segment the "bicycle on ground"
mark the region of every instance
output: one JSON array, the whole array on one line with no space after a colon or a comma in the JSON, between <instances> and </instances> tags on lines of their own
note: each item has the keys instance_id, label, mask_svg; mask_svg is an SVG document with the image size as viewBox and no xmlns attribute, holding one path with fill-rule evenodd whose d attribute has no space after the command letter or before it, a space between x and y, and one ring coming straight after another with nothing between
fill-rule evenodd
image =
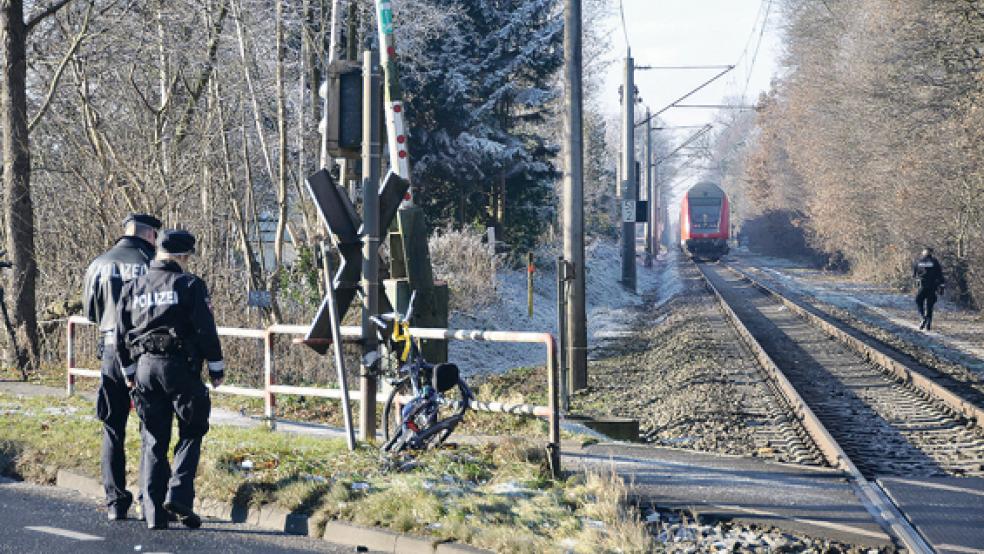
<instances>
[{"instance_id":1,"label":"bicycle on ground","mask_svg":"<svg viewBox=\"0 0 984 554\"><path fill-rule=\"evenodd\" d=\"M383 411L383 452L398 453L406 450L415 451L437 448L442 445L461 422L475 397L462 377L458 366L452 363L431 364L424 359L419 342L410 332L410 320L416 295L414 291L405 316L395 312L371 318L373 322L379 329L380 338L386 341L399 364L396 376L388 381L391 386ZM458 398L449 398L456 392Z\"/></svg>"}]
</instances>

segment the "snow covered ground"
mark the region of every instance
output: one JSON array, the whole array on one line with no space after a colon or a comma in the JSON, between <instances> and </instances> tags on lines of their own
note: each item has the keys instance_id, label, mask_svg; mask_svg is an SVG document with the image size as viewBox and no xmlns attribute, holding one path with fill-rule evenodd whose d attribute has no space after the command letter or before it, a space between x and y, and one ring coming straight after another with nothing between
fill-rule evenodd
<instances>
[{"instance_id":1,"label":"snow covered ground","mask_svg":"<svg viewBox=\"0 0 984 554\"><path fill-rule=\"evenodd\" d=\"M984 324L980 313L960 308L944 298L936 304L932 332L918 331L919 319L914 301L914 295L888 287L870 283L851 282L845 275L810 268L791 260L740 254L732 258L743 268L752 270L753 274L780 285L788 290L814 298L846 311L860 320L896 334L902 340L927 350L940 358L962 365L984 379Z\"/></svg>"},{"instance_id":2,"label":"snow covered ground","mask_svg":"<svg viewBox=\"0 0 984 554\"><path fill-rule=\"evenodd\" d=\"M630 310L648 300L662 303L682 290L676 264L656 264L651 268L644 268L640 260L637 264L637 293L629 291L621 285L621 261L617 242L591 241L586 247L587 276L586 301L589 354L606 341L628 334L634 319ZM477 314L453 313L449 326L454 329L472 329L549 332L557 334L557 316L556 261L552 259L539 260L534 275L534 314L530 319L527 309L527 275L525 269L499 271L497 281L497 301ZM448 358L458 364L466 376L502 372L512 368L545 364L545 348L537 344L510 344L451 341Z\"/></svg>"}]
</instances>

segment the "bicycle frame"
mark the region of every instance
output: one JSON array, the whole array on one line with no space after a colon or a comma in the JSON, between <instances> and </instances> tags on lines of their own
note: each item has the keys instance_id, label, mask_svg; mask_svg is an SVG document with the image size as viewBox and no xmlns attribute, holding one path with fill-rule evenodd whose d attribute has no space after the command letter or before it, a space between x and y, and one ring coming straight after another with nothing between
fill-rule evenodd
<instances>
[{"instance_id":1,"label":"bicycle frame","mask_svg":"<svg viewBox=\"0 0 984 554\"><path fill-rule=\"evenodd\" d=\"M399 426L383 446L384 451L399 451L407 447L416 450L425 449L436 438L435 446L443 442L463 419L474 396L464 381L458 378L457 386L462 398L461 402L450 402L429 383L422 383L422 376L429 373L432 377L436 366L427 362L423 357L417 343L407 331L408 327L406 320L397 320L390 340L395 345L403 344L403 350L399 354L401 362L397 378L390 380L395 392L409 381L412 400L400 409ZM450 416L442 419L436 418L441 405L450 406L455 410ZM387 414L393 403L391 398L387 403ZM386 421L386 434L390 422Z\"/></svg>"}]
</instances>

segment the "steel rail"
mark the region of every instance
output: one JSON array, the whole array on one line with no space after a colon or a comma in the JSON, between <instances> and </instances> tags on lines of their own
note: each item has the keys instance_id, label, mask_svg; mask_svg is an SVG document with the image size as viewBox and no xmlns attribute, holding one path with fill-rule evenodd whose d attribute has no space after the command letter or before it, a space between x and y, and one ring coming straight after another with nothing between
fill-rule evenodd
<instances>
[{"instance_id":1,"label":"steel rail","mask_svg":"<svg viewBox=\"0 0 984 554\"><path fill-rule=\"evenodd\" d=\"M781 293L777 290L752 277L745 272L729 265L721 264L725 268L763 292L780 302L787 308L880 368L891 376L922 391L979 426L984 426L984 408L974 405L947 388L942 386L920 372L916 371L858 338L845 331L823 317L811 311L805 306Z\"/></svg>"}]
</instances>

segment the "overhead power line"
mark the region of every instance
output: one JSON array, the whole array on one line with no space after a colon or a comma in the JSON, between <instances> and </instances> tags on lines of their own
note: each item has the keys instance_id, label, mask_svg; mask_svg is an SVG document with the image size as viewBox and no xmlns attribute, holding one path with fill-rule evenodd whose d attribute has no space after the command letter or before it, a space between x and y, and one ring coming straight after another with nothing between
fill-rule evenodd
<instances>
[{"instance_id":1,"label":"overhead power line","mask_svg":"<svg viewBox=\"0 0 984 554\"><path fill-rule=\"evenodd\" d=\"M755 32L758 27L760 19L765 8L766 0L761 0L760 3L758 12L756 14L753 24L741 53L738 58L735 64L736 66L740 65L748 54L748 50L752 40L755 36Z\"/></svg>"},{"instance_id":2,"label":"overhead power line","mask_svg":"<svg viewBox=\"0 0 984 554\"><path fill-rule=\"evenodd\" d=\"M755 49L747 72L746 79L741 96L742 102L744 102L757 59L767 25L773 2L773 0L768 0L768 4L766 6L765 13L760 27L759 34Z\"/></svg>"},{"instance_id":3,"label":"overhead power line","mask_svg":"<svg viewBox=\"0 0 984 554\"><path fill-rule=\"evenodd\" d=\"M660 66L636 65L635 70L703 70L712 69L719 70L732 67L728 65L694 65L672 66Z\"/></svg>"},{"instance_id":4,"label":"overhead power line","mask_svg":"<svg viewBox=\"0 0 984 554\"><path fill-rule=\"evenodd\" d=\"M756 105L737 104L739 105L731 104L676 104L672 107L679 108L710 109L723 109L746 110L752 110L756 109Z\"/></svg>"},{"instance_id":5,"label":"overhead power line","mask_svg":"<svg viewBox=\"0 0 984 554\"><path fill-rule=\"evenodd\" d=\"M644 120L636 124L637 127L645 124L650 120L657 117L664 112L691 96L730 71L735 67L733 66L723 66L725 69L682 96L678 98L666 106L652 114Z\"/></svg>"},{"instance_id":6,"label":"overhead power line","mask_svg":"<svg viewBox=\"0 0 984 554\"><path fill-rule=\"evenodd\" d=\"M623 0L619 0L619 8L621 19L621 24L626 45L626 49L631 49L630 46L627 31L624 9L624 4Z\"/></svg>"},{"instance_id":7,"label":"overhead power line","mask_svg":"<svg viewBox=\"0 0 984 554\"><path fill-rule=\"evenodd\" d=\"M708 132L712 128L712 124L706 124L701 129L693 134L681 144L665 156L658 159L658 163L664 161L672 157L683 149Z\"/></svg>"}]
</instances>

